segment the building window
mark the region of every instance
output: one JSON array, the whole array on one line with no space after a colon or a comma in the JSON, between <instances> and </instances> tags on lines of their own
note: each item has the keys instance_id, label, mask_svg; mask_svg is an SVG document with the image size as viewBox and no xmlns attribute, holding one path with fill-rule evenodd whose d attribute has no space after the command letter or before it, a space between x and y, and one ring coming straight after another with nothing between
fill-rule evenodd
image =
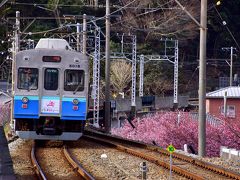
<instances>
[{"instance_id":1,"label":"building window","mask_svg":"<svg viewBox=\"0 0 240 180\"><path fill-rule=\"evenodd\" d=\"M44 88L47 90L57 90L58 88L58 69L54 68L47 68L46 70L45 68L44 79Z\"/></svg>"},{"instance_id":2,"label":"building window","mask_svg":"<svg viewBox=\"0 0 240 180\"><path fill-rule=\"evenodd\" d=\"M226 116L228 117L235 118L236 113L235 110L235 106L231 105L228 105L227 108ZM221 114L224 115L224 106L221 106Z\"/></svg>"},{"instance_id":3,"label":"building window","mask_svg":"<svg viewBox=\"0 0 240 180\"><path fill-rule=\"evenodd\" d=\"M18 81L17 85L18 89L33 90L39 89L38 88L38 69L36 68L19 68L18 71Z\"/></svg>"},{"instance_id":4,"label":"building window","mask_svg":"<svg viewBox=\"0 0 240 180\"><path fill-rule=\"evenodd\" d=\"M64 90L67 91L83 91L84 89L84 71L82 70L66 70L65 73L64 78L65 76L64 81Z\"/></svg>"}]
</instances>

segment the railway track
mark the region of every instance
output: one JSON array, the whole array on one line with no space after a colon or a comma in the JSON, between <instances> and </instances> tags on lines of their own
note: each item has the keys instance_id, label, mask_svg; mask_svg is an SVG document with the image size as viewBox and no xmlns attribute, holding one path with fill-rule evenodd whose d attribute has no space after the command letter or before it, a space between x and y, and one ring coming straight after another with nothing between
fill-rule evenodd
<instances>
[{"instance_id":1,"label":"railway track","mask_svg":"<svg viewBox=\"0 0 240 180\"><path fill-rule=\"evenodd\" d=\"M36 146L36 143L34 143L31 150L31 160L37 176L41 179L45 180L48 179L54 179L58 178L63 179L81 179L90 180L94 179L94 177L86 171L72 155L66 146L61 147L61 153L57 152L58 151L54 150L53 149L54 155L50 152L48 147L42 147L40 148ZM65 172L65 176L59 177L55 177L57 173L56 169L60 168L64 169L68 169L63 172ZM48 154L48 158L52 156L53 160L52 162L47 162L45 161L50 161L49 159L45 160L44 153ZM64 159L64 163L63 163L59 163L59 159L60 159ZM56 154L61 157L60 157L56 158ZM55 169L50 169L54 166L55 166ZM56 163L53 165L52 164L53 161ZM65 157L63 158L62 157L63 155ZM60 164L56 165L55 164L57 164L58 163Z\"/></svg>"},{"instance_id":2,"label":"railway track","mask_svg":"<svg viewBox=\"0 0 240 180\"><path fill-rule=\"evenodd\" d=\"M107 135L100 133L90 131L86 131L83 137L92 141L97 141L103 144L103 143L109 146L111 146L121 151L129 153L147 160L165 168L170 169L169 160L169 152L165 150L155 146L148 145L119 138ZM191 179L233 179L240 180L240 174L223 168L203 161L181 154L177 153L173 153L173 162L172 171L184 177Z\"/></svg>"}]
</instances>

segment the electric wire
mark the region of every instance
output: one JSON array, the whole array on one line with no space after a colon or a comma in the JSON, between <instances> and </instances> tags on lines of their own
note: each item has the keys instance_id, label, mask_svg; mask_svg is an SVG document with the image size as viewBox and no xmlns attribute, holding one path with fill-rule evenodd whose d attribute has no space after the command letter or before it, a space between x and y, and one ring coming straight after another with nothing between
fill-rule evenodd
<instances>
[{"instance_id":1,"label":"electric wire","mask_svg":"<svg viewBox=\"0 0 240 180\"><path fill-rule=\"evenodd\" d=\"M118 24L121 23L132 20L133 19L139 17L143 15L148 15L146 14L152 13L164 8L164 6L174 1L175 0L171 0L164 4L159 7L155 8L142 8L145 9L149 9L151 10L137 15L136 17L132 17L131 19L127 19L123 21L121 21L111 24L113 26ZM24 34L33 35L46 33L54 31L61 29L65 27L67 27L67 25L62 25L61 27L55 28L49 30L36 32L32 33L22 33ZM129 6L137 0L133 0L127 4L110 13L110 16L129 7ZM41 5L50 5L48 4L42 4L24 3L15 3L13 4L30 5L36 5L34 6ZM154 31L153 29L145 30L147 29L135 28L131 28L140 31ZM102 16L104 17L95 18L94 21L96 21L100 20L105 19L106 16ZM165 35L169 35L172 33L167 33L169 34L162 34L163 36ZM90 24L92 20L90 21L88 21L87 24ZM60 4L59 4L58 6L64 6ZM131 8L135 8L136 10L136 7L130 7ZM70 5L73 6L78 6L76 5ZM170 8L168 9L172 9L174 8ZM45 9L48 10L50 9ZM105 27L104 25L103 28ZM52 5L54 5L53 3ZM66 6L68 6L67 4ZM127 28L129 28L128 26Z\"/></svg>"},{"instance_id":2,"label":"electric wire","mask_svg":"<svg viewBox=\"0 0 240 180\"><path fill-rule=\"evenodd\" d=\"M67 27L67 25L63 25L63 26L56 28L50 29L50 30L35 32L31 32L31 35L35 35L38 34L42 34L54 31L60 29L64 28L62 27ZM124 6L115 11L111 13L110 12L110 16L117 12L122 10L126 7L130 5L136 1L137 0L134 0ZM93 20L96 21L100 20L105 19L106 16L102 16L104 17L100 17ZM87 24L91 23L91 21L88 21ZM28 34L30 35L29 33L22 33L24 34Z\"/></svg>"},{"instance_id":3,"label":"electric wire","mask_svg":"<svg viewBox=\"0 0 240 180\"><path fill-rule=\"evenodd\" d=\"M43 7L40 6L51 6L55 4L51 4L37 3L27 3L11 2L7 2L12 5L16 5L33 6L38 7L39 5L39 8L45 8ZM82 5L78 4L80 5L71 5L59 4L58 7L95 7L97 6L93 5L83 4ZM118 5L110 5L111 8L122 8L124 7L124 9L136 9L136 7L130 6L126 7L122 6ZM137 9L146 10L153 10L157 8L152 8L142 7L144 8L139 8ZM97 7L100 8L106 8L106 6L104 5L98 5ZM165 9L175 9L173 8L162 8ZM46 8L48 11L49 9Z\"/></svg>"},{"instance_id":4,"label":"electric wire","mask_svg":"<svg viewBox=\"0 0 240 180\"><path fill-rule=\"evenodd\" d=\"M240 51L240 47L234 36L230 30L227 25L224 25L229 33L231 37L232 37L238 48ZM224 20L219 12L216 7L215 5L214 8L220 18L223 23L224 21Z\"/></svg>"}]
</instances>

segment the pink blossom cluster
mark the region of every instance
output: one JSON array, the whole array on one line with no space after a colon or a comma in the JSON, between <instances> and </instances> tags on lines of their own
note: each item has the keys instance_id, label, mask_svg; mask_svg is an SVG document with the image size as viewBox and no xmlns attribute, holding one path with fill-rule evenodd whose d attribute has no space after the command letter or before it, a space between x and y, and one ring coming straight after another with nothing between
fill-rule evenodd
<instances>
[{"instance_id":1,"label":"pink blossom cluster","mask_svg":"<svg viewBox=\"0 0 240 180\"><path fill-rule=\"evenodd\" d=\"M133 140L140 141L147 143L155 143L162 148L166 148L169 144L173 144L174 147L178 149L183 149L184 144L188 144L188 146L192 146L193 150L197 153L198 145L198 120L192 118L191 114L187 112L161 112L151 115L147 116L143 118L135 118L132 122L135 127L134 129L126 120L122 128L116 128L112 129L111 133L118 136L129 139ZM207 156L219 156L220 152L220 146L226 146L232 148L240 149L240 120L232 119L221 118L222 124L216 125L212 125L209 123L206 124L206 152Z\"/></svg>"}]
</instances>

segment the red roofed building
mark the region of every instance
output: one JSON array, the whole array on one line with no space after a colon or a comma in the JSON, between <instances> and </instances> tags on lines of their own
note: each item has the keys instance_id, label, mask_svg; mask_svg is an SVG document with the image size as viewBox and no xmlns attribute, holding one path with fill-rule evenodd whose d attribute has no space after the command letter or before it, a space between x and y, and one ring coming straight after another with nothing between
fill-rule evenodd
<instances>
[{"instance_id":1,"label":"red roofed building","mask_svg":"<svg viewBox=\"0 0 240 180\"><path fill-rule=\"evenodd\" d=\"M224 100L226 103L226 117L235 118L239 118L240 120L240 87L226 87L206 94L206 112L210 114L218 117L222 115L224 115ZM223 97L226 96L225 98Z\"/></svg>"}]
</instances>

